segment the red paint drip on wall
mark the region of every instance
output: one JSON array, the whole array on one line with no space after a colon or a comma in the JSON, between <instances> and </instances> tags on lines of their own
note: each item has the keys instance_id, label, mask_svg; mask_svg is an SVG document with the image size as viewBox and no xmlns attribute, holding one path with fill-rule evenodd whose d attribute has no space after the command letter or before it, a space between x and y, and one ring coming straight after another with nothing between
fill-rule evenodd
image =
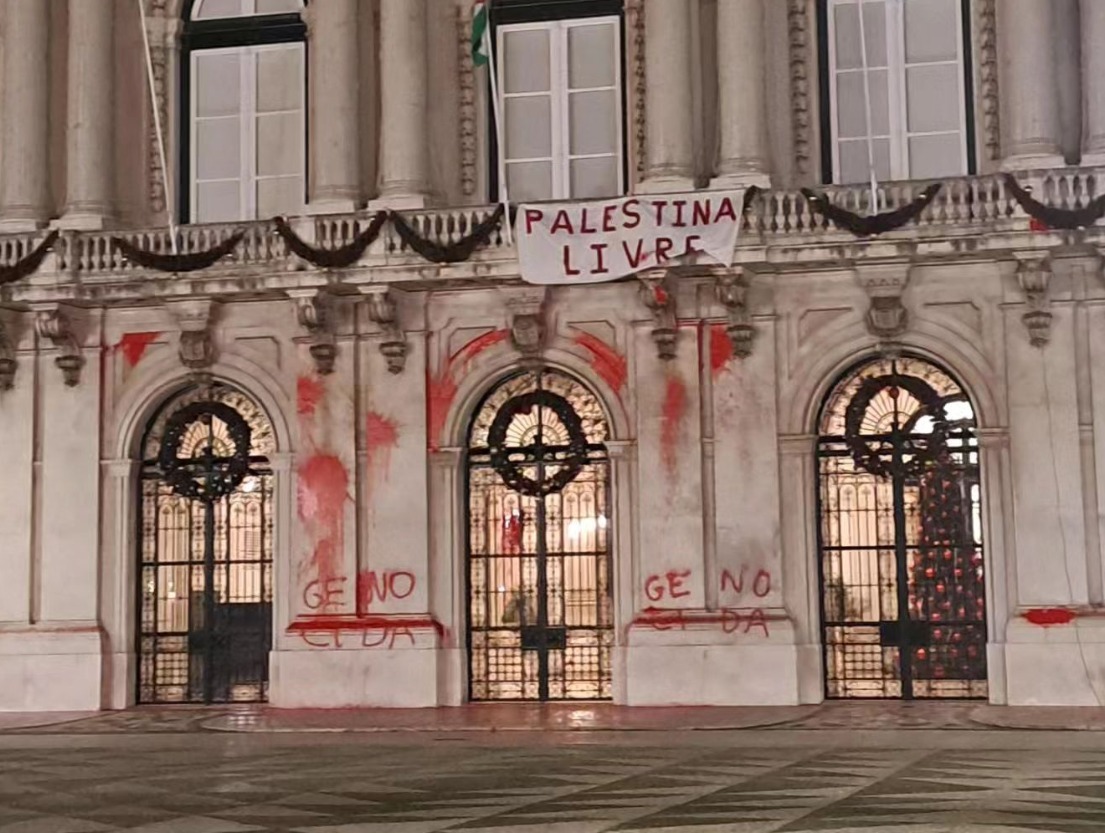
<instances>
[{"instance_id":1,"label":"red paint drip on wall","mask_svg":"<svg viewBox=\"0 0 1105 833\"><path fill-rule=\"evenodd\" d=\"M1070 610L1061 608L1048 608L1044 609L1036 609L1030 610L1024 613L1026 620L1035 625L1045 627L1056 625L1063 625L1068 624L1076 618L1076 613Z\"/></svg>"},{"instance_id":2,"label":"red paint drip on wall","mask_svg":"<svg viewBox=\"0 0 1105 833\"><path fill-rule=\"evenodd\" d=\"M399 436L399 427L395 421L371 410L366 416L366 448L367 464L370 471L374 468L378 461L381 465L385 475L390 466L390 451L397 447Z\"/></svg>"},{"instance_id":3,"label":"red paint drip on wall","mask_svg":"<svg viewBox=\"0 0 1105 833\"><path fill-rule=\"evenodd\" d=\"M333 455L319 454L309 458L299 467L297 496L299 517L307 526L314 544L312 559L318 580L322 582L337 578L341 572L340 566L344 535L343 511L348 494L348 474L340 459Z\"/></svg>"},{"instance_id":4,"label":"red paint drip on wall","mask_svg":"<svg viewBox=\"0 0 1105 833\"><path fill-rule=\"evenodd\" d=\"M311 376L300 376L297 380L297 411L300 416L313 417L325 393L325 388L322 380Z\"/></svg>"},{"instance_id":5,"label":"red paint drip on wall","mask_svg":"<svg viewBox=\"0 0 1105 833\"><path fill-rule=\"evenodd\" d=\"M661 457L663 464L669 474L675 474L680 425L685 415L687 404L686 388L682 380L677 375L670 375L667 382L661 415Z\"/></svg>"},{"instance_id":6,"label":"red paint drip on wall","mask_svg":"<svg viewBox=\"0 0 1105 833\"><path fill-rule=\"evenodd\" d=\"M710 335L710 363L712 372L715 377L724 370L733 356L732 344L724 324L712 324Z\"/></svg>"},{"instance_id":7,"label":"red paint drip on wall","mask_svg":"<svg viewBox=\"0 0 1105 833\"><path fill-rule=\"evenodd\" d=\"M124 334L118 343L117 347L122 352L127 368L133 368L140 362L149 346L160 336L161 332L137 332Z\"/></svg>"},{"instance_id":8,"label":"red paint drip on wall","mask_svg":"<svg viewBox=\"0 0 1105 833\"><path fill-rule=\"evenodd\" d=\"M487 332L467 343L447 360L439 374L429 377L427 381L428 434L430 448L435 451L439 446L446 418L456 396L459 381L468 370L468 365L484 351L507 340L510 335L509 330L503 329Z\"/></svg>"},{"instance_id":9,"label":"red paint drip on wall","mask_svg":"<svg viewBox=\"0 0 1105 833\"><path fill-rule=\"evenodd\" d=\"M615 393L620 393L627 383L627 360L616 349L597 337L587 332L579 332L574 337L574 342L592 355L591 364L592 368Z\"/></svg>"}]
</instances>

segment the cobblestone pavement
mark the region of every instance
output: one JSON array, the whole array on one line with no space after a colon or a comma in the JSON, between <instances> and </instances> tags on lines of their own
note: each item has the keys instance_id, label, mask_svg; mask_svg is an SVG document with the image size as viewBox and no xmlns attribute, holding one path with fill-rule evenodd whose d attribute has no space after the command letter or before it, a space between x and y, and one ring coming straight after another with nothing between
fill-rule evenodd
<instances>
[{"instance_id":1,"label":"cobblestone pavement","mask_svg":"<svg viewBox=\"0 0 1105 833\"><path fill-rule=\"evenodd\" d=\"M986 728L971 719L970 703L928 709L875 707L853 704L823 712L791 712L797 719L783 724L761 712L766 728L635 731L529 731L365 731L342 729L358 713L330 713L332 724L284 714L284 731L262 723L234 732L231 718L272 716L267 711L139 710L35 728L15 720L0 735L0 833L85 833L126 830L148 833L235 833L249 831L305 831L309 833L428 833L435 831L579 833L646 831L653 833L780 833L908 831L915 833L1105 831L1105 735L1094 731L1032 731ZM688 723L710 712L673 709L665 720ZM1066 713L1075 724L1095 723L1097 713ZM308 731L287 730L298 720ZM954 728L933 729L943 719Z\"/></svg>"}]
</instances>

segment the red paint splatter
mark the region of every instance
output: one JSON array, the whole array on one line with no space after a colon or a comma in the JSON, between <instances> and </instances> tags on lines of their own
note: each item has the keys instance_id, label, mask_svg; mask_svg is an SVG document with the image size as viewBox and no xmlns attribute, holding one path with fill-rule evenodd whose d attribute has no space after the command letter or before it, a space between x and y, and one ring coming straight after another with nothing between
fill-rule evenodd
<instances>
[{"instance_id":1,"label":"red paint splatter","mask_svg":"<svg viewBox=\"0 0 1105 833\"><path fill-rule=\"evenodd\" d=\"M661 306L666 306L670 299L669 293L661 286L655 286L653 289L653 295L657 304Z\"/></svg>"},{"instance_id":2,"label":"red paint splatter","mask_svg":"<svg viewBox=\"0 0 1105 833\"><path fill-rule=\"evenodd\" d=\"M457 393L459 380L467 372L469 364L483 352L507 340L510 336L509 330L504 329L487 332L469 342L449 357L438 376L430 376L427 381L427 424L430 450L438 450L448 413Z\"/></svg>"},{"instance_id":3,"label":"red paint splatter","mask_svg":"<svg viewBox=\"0 0 1105 833\"><path fill-rule=\"evenodd\" d=\"M140 362L149 346L160 336L161 332L150 332L125 333L116 346L122 352L127 368L133 368Z\"/></svg>"},{"instance_id":4,"label":"red paint splatter","mask_svg":"<svg viewBox=\"0 0 1105 833\"><path fill-rule=\"evenodd\" d=\"M385 475L390 466L390 451L397 447L399 435L397 422L371 410L366 416L366 454L368 467L370 472L378 461L382 463L381 467Z\"/></svg>"},{"instance_id":5,"label":"red paint splatter","mask_svg":"<svg viewBox=\"0 0 1105 833\"><path fill-rule=\"evenodd\" d=\"M287 632L292 633L297 632L387 629L409 628L422 629L432 629L444 638L446 631L444 625L434 617L395 617L359 614L357 615L324 615L299 617L288 625Z\"/></svg>"},{"instance_id":6,"label":"red paint splatter","mask_svg":"<svg viewBox=\"0 0 1105 833\"><path fill-rule=\"evenodd\" d=\"M1050 230L1050 227L1044 222L1034 217L1030 218L1029 227L1031 232L1045 232Z\"/></svg>"},{"instance_id":7,"label":"red paint splatter","mask_svg":"<svg viewBox=\"0 0 1105 833\"><path fill-rule=\"evenodd\" d=\"M309 458L298 468L298 515L307 526L314 544L311 560L315 567L318 580L322 582L339 577L344 537L344 504L348 496L348 474L341 460L334 455L320 454Z\"/></svg>"},{"instance_id":8,"label":"red paint splatter","mask_svg":"<svg viewBox=\"0 0 1105 833\"><path fill-rule=\"evenodd\" d=\"M1026 620L1035 625L1045 627L1056 625L1063 625L1068 624L1076 618L1076 612L1062 608L1046 608L1044 609L1036 609L1030 610L1024 613Z\"/></svg>"},{"instance_id":9,"label":"red paint splatter","mask_svg":"<svg viewBox=\"0 0 1105 833\"><path fill-rule=\"evenodd\" d=\"M628 375L626 358L618 353L616 349L597 337L587 332L579 332L574 337L574 342L592 355L591 365L594 370L615 393L619 394L626 384Z\"/></svg>"},{"instance_id":10,"label":"red paint splatter","mask_svg":"<svg viewBox=\"0 0 1105 833\"><path fill-rule=\"evenodd\" d=\"M322 380L311 376L300 376L297 381L297 411L300 416L313 417L325 393L325 388Z\"/></svg>"},{"instance_id":11,"label":"red paint splatter","mask_svg":"<svg viewBox=\"0 0 1105 833\"><path fill-rule=\"evenodd\" d=\"M661 459L669 474L675 474L680 424L685 416L687 404L687 395L684 383L678 376L674 375L668 377L661 415Z\"/></svg>"},{"instance_id":12,"label":"red paint splatter","mask_svg":"<svg viewBox=\"0 0 1105 833\"><path fill-rule=\"evenodd\" d=\"M712 324L710 338L710 355L711 371L715 377L723 371L733 356L732 343L728 335L725 324Z\"/></svg>"}]
</instances>

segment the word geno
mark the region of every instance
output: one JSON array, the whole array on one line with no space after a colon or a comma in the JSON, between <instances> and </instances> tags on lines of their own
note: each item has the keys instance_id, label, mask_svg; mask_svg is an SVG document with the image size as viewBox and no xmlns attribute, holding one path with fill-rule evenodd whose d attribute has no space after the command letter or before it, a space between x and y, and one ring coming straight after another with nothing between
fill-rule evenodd
<instances>
[{"instance_id":1,"label":"word geno","mask_svg":"<svg viewBox=\"0 0 1105 833\"><path fill-rule=\"evenodd\" d=\"M357 575L357 605L359 610L367 610L374 601L386 602L390 598L401 600L407 598L414 592L417 583L415 575L409 571L385 571L379 574L375 571L367 571ZM332 612L336 609L340 609L344 601L348 578L343 576L310 581L303 589L302 601L306 609L316 612Z\"/></svg>"}]
</instances>

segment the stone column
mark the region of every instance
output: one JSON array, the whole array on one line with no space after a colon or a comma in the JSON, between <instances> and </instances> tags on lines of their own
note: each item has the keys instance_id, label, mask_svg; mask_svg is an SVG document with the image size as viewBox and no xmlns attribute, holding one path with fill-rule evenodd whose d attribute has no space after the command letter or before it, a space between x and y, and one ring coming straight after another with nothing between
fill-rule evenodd
<instances>
[{"instance_id":1,"label":"stone column","mask_svg":"<svg viewBox=\"0 0 1105 833\"><path fill-rule=\"evenodd\" d=\"M691 12L689 0L647 0L645 8L645 36L647 149L645 177L636 190L644 193L689 191L693 189L692 39Z\"/></svg>"},{"instance_id":2,"label":"stone column","mask_svg":"<svg viewBox=\"0 0 1105 833\"><path fill-rule=\"evenodd\" d=\"M381 93L379 198L373 205L395 208L417 208L425 206L429 200L429 141L427 43L427 0L380 0L380 61Z\"/></svg>"},{"instance_id":3,"label":"stone column","mask_svg":"<svg viewBox=\"0 0 1105 833\"><path fill-rule=\"evenodd\" d=\"M1082 165L1105 165L1105 51L1102 47L1105 42L1105 2L1090 0L1081 3L1082 72L1083 114Z\"/></svg>"},{"instance_id":4,"label":"stone column","mask_svg":"<svg viewBox=\"0 0 1105 833\"><path fill-rule=\"evenodd\" d=\"M765 61L765 33L763 0L724 0L719 2L717 15L720 145L718 169L711 187L722 188L753 184L769 186Z\"/></svg>"},{"instance_id":5,"label":"stone column","mask_svg":"<svg viewBox=\"0 0 1105 833\"><path fill-rule=\"evenodd\" d=\"M359 90L358 0L330 0L308 6L310 51L311 116L311 173L310 208L313 213L332 213L353 211L360 201Z\"/></svg>"},{"instance_id":6,"label":"stone column","mask_svg":"<svg viewBox=\"0 0 1105 833\"><path fill-rule=\"evenodd\" d=\"M3 89L0 95L3 114L0 145L3 149L0 176L0 231L9 232L34 229L45 224L50 213L49 154L49 4L38 0L8 0L5 7L6 19L3 31Z\"/></svg>"},{"instance_id":7,"label":"stone column","mask_svg":"<svg viewBox=\"0 0 1105 833\"><path fill-rule=\"evenodd\" d=\"M60 224L65 228L98 229L105 227L112 215L113 165L113 87L114 59L113 40L114 0L69 0L66 207Z\"/></svg>"},{"instance_id":8,"label":"stone column","mask_svg":"<svg viewBox=\"0 0 1105 833\"><path fill-rule=\"evenodd\" d=\"M997 24L1000 70L1000 89L1003 141L1003 167L1010 169L1038 168L1064 165L1060 143L1060 118L1055 71L1054 11L1051 0L1004 0L998 6Z\"/></svg>"}]
</instances>

